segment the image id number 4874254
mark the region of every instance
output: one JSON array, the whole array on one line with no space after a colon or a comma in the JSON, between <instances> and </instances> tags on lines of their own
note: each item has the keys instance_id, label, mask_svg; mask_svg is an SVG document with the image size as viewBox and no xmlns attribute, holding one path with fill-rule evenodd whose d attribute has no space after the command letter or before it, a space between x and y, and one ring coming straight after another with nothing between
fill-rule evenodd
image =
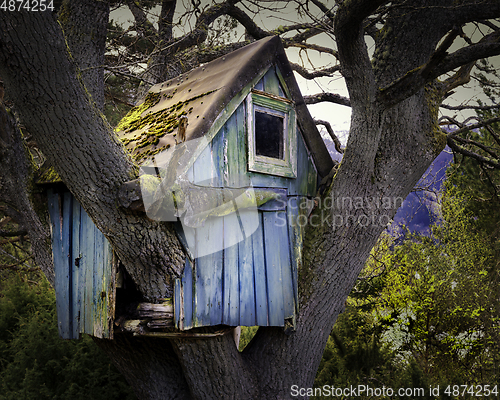
<instances>
[{"instance_id":1,"label":"image id number 4874254","mask_svg":"<svg viewBox=\"0 0 500 400\"><path fill-rule=\"evenodd\" d=\"M467 395L471 397L489 397L491 396L498 397L499 391L497 385L448 385L444 391L444 393L455 398L458 397L463 397Z\"/></svg>"},{"instance_id":2,"label":"image id number 4874254","mask_svg":"<svg viewBox=\"0 0 500 400\"><path fill-rule=\"evenodd\" d=\"M12 12L17 11L39 12L43 12L47 10L53 11L54 9L53 0L1 0L0 9L2 11L8 11Z\"/></svg>"}]
</instances>

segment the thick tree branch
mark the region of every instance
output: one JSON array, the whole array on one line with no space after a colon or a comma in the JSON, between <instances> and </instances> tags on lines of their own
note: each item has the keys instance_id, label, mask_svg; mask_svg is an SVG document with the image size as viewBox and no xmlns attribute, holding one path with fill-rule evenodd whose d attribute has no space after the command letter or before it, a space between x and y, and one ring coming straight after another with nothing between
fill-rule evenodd
<instances>
[{"instance_id":1,"label":"thick tree branch","mask_svg":"<svg viewBox=\"0 0 500 400\"><path fill-rule=\"evenodd\" d=\"M173 40L173 21L177 0L163 0L162 3L160 17L158 23L158 35L161 42L169 42Z\"/></svg>"},{"instance_id":2,"label":"thick tree branch","mask_svg":"<svg viewBox=\"0 0 500 400\"><path fill-rule=\"evenodd\" d=\"M344 152L344 149L341 148L341 145L340 141L337 136L334 132L332 128L330 123L328 121L320 120L315 120L316 125L324 125L327 130L330 136L334 143L336 151L341 154L345 153Z\"/></svg>"},{"instance_id":3,"label":"thick tree branch","mask_svg":"<svg viewBox=\"0 0 500 400\"><path fill-rule=\"evenodd\" d=\"M472 62L459 68L454 74L439 85L440 87L441 93L444 97L454 89L460 86L467 84L470 80L470 74L476 63Z\"/></svg>"},{"instance_id":4,"label":"thick tree branch","mask_svg":"<svg viewBox=\"0 0 500 400\"><path fill-rule=\"evenodd\" d=\"M54 284L54 273L50 243L50 230L44 214L38 215L35 210L43 209L44 198L36 190L33 186L34 174L34 165L28 162L32 158L23 142L22 135L13 116L6 111L3 105L0 105L0 136L1 140L0 151L0 190L0 198L4 199L13 206L1 206L1 211L13 218L19 227L16 232L10 232L0 231L0 237L11 237L28 234L30 240L32 252L36 262L52 285Z\"/></svg>"},{"instance_id":5,"label":"thick tree branch","mask_svg":"<svg viewBox=\"0 0 500 400\"><path fill-rule=\"evenodd\" d=\"M495 117L487 120L481 121L475 124L467 125L447 134L447 143L453 151L475 159L484 164L497 169L500 169L500 153L494 149L474 140L468 139L458 136L459 134L484 127L490 132L496 142L500 144L500 139L496 133L491 128L491 124L500 121L500 117ZM490 157L483 155L477 153L463 146L472 146L481 150L490 156Z\"/></svg>"},{"instance_id":6,"label":"thick tree branch","mask_svg":"<svg viewBox=\"0 0 500 400\"><path fill-rule=\"evenodd\" d=\"M15 231L9 231L1 230L0 228L0 237L11 237L24 236L28 234L28 231L24 229Z\"/></svg>"},{"instance_id":7,"label":"thick tree branch","mask_svg":"<svg viewBox=\"0 0 500 400\"><path fill-rule=\"evenodd\" d=\"M335 18L334 27L338 50L342 74L346 80L351 100L351 104L365 108L375 97L375 78L364 38L363 20L370 15L380 6L387 2L382 0L353 0L355 1L344 2L340 4Z\"/></svg>"},{"instance_id":8,"label":"thick tree branch","mask_svg":"<svg viewBox=\"0 0 500 400\"><path fill-rule=\"evenodd\" d=\"M319 52L320 53L330 54L336 57L337 58L339 53L335 50L324 46L318 45L311 43L306 43L296 42L290 39L291 40L284 39L283 42L284 47L286 48L290 47L294 47L306 50L314 50Z\"/></svg>"},{"instance_id":9,"label":"thick tree branch","mask_svg":"<svg viewBox=\"0 0 500 400\"><path fill-rule=\"evenodd\" d=\"M478 123L465 126L462 126L461 128L449 133L447 136L452 137L457 135L461 133L484 127L500 121L500 117L495 117L482 121L478 122Z\"/></svg>"},{"instance_id":10,"label":"thick tree branch","mask_svg":"<svg viewBox=\"0 0 500 400\"><path fill-rule=\"evenodd\" d=\"M449 39L454 38L455 34L450 34L443 44L433 55L427 64L421 66L409 72L378 92L377 99L388 107L392 106L414 94L429 82L444 74L457 68L462 67L453 77L445 81L443 88L444 92L448 91L467 82L469 78L469 74L475 60L500 54L500 32L495 32L482 39L479 43L460 49L449 55L444 56L446 49L450 46Z\"/></svg>"},{"instance_id":11,"label":"thick tree branch","mask_svg":"<svg viewBox=\"0 0 500 400\"><path fill-rule=\"evenodd\" d=\"M316 104L322 102L329 102L350 107L351 103L349 99L334 93L327 92L319 93L318 94L303 96L304 100L306 104Z\"/></svg>"},{"instance_id":12,"label":"thick tree branch","mask_svg":"<svg viewBox=\"0 0 500 400\"><path fill-rule=\"evenodd\" d=\"M168 66L175 65L175 55L188 49L204 42L208 35L208 29L209 25L222 15L230 15L241 23L253 37L258 38L270 35L270 33L266 32L261 29L242 11L235 6L236 0L228 0L224 2L208 8L198 15L194 29L188 33L177 39L166 43L160 43L160 47L151 53L151 61L147 72L144 76L145 80L156 83L166 80L169 75L167 70Z\"/></svg>"},{"instance_id":13,"label":"thick tree branch","mask_svg":"<svg viewBox=\"0 0 500 400\"><path fill-rule=\"evenodd\" d=\"M313 28L315 26L311 23L304 23L300 24L296 24L284 26L281 26L271 31L272 34L277 35L281 35L285 33L297 30L304 30Z\"/></svg>"},{"instance_id":14,"label":"thick tree branch","mask_svg":"<svg viewBox=\"0 0 500 400\"><path fill-rule=\"evenodd\" d=\"M500 169L500 160L497 156L497 159L494 159L483 156L471 151L460 145L456 143L456 138L448 137L447 142L448 145L454 152L462 154L466 156L474 159L480 162L480 163L488 165L496 169Z\"/></svg>"},{"instance_id":15,"label":"thick tree branch","mask_svg":"<svg viewBox=\"0 0 500 400\"><path fill-rule=\"evenodd\" d=\"M327 68L310 72L307 69L300 65L295 63L290 63L292 70L293 70L300 74L303 78L308 79L310 80L315 78L327 76L331 76L336 72L340 71L340 66L337 65L332 67Z\"/></svg>"},{"instance_id":16,"label":"thick tree branch","mask_svg":"<svg viewBox=\"0 0 500 400\"><path fill-rule=\"evenodd\" d=\"M453 23L458 25L462 25L469 22L482 21L497 18L500 16L500 3L495 0L461 0L449 6L449 12L446 17Z\"/></svg>"},{"instance_id":17,"label":"thick tree branch","mask_svg":"<svg viewBox=\"0 0 500 400\"><path fill-rule=\"evenodd\" d=\"M158 33L156 29L152 23L148 19L144 11L141 6L139 1L135 0L127 0L126 2L129 9L134 17L135 23L135 30L144 36L156 36Z\"/></svg>"},{"instance_id":18,"label":"thick tree branch","mask_svg":"<svg viewBox=\"0 0 500 400\"><path fill-rule=\"evenodd\" d=\"M500 108L500 104L494 105L462 105L454 106L447 104L441 104L440 107L445 109L452 110L462 111L463 110L480 110L484 111L491 110L496 110Z\"/></svg>"},{"instance_id":19,"label":"thick tree branch","mask_svg":"<svg viewBox=\"0 0 500 400\"><path fill-rule=\"evenodd\" d=\"M227 12L227 16L228 15L234 18L246 29L247 33L251 35L255 39L260 39L271 35L271 33L266 31L262 29L243 11L239 8L233 5L229 5Z\"/></svg>"},{"instance_id":20,"label":"thick tree branch","mask_svg":"<svg viewBox=\"0 0 500 400\"><path fill-rule=\"evenodd\" d=\"M74 59L80 69L82 79L96 104L99 109L103 109L104 105L104 67L105 60L104 55L105 51L107 27L109 16L109 2L85 0L65 0L60 11L60 23L65 33L65 38L68 44Z\"/></svg>"},{"instance_id":21,"label":"thick tree branch","mask_svg":"<svg viewBox=\"0 0 500 400\"><path fill-rule=\"evenodd\" d=\"M442 61L437 64L435 68L429 70L427 74L423 77L434 79L447 72L482 58L486 58L500 54L500 31L496 31L486 36L478 43L460 49L444 57ZM425 73L425 67L423 71Z\"/></svg>"}]
</instances>

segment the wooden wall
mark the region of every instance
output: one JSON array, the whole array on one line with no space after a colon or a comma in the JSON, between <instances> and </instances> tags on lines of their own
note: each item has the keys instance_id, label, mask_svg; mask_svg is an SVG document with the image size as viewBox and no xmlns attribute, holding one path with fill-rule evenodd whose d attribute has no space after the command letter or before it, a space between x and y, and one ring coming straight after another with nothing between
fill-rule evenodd
<instances>
[{"instance_id":1,"label":"wooden wall","mask_svg":"<svg viewBox=\"0 0 500 400\"><path fill-rule=\"evenodd\" d=\"M247 134L245 105L243 101L188 172L188 177L192 182L217 187L239 188L243 187L283 189L286 201L253 211L257 223L252 224L252 211L239 210L239 213L207 220L204 226L196 229L185 228L185 234L199 246L210 246L216 251L193 260L187 259L183 277L176 282L174 303L176 324L180 329L221 324L236 326L284 326L286 319L293 323L297 305L297 273L302 257L302 225L296 222L298 216L306 211L299 208L307 196L316 196L317 174L301 134L297 134L298 177L294 179L249 172L247 166ZM255 88L284 97L286 92L281 86L275 70L271 68ZM252 228L243 233L246 227Z\"/></svg>"},{"instance_id":2,"label":"wooden wall","mask_svg":"<svg viewBox=\"0 0 500 400\"><path fill-rule=\"evenodd\" d=\"M70 192L55 192L49 188L48 193L48 201L52 232L52 242L55 278L56 303L59 333L63 339L78 339L81 333L85 333L102 338L111 338L114 313L114 305L115 291L112 249L109 243Z\"/></svg>"}]
</instances>

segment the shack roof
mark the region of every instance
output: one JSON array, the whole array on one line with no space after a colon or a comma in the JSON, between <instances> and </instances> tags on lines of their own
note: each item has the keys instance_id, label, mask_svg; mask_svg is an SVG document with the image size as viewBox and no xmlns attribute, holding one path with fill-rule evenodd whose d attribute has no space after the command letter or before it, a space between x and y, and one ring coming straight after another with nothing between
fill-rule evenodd
<instances>
[{"instance_id":1,"label":"shack roof","mask_svg":"<svg viewBox=\"0 0 500 400\"><path fill-rule=\"evenodd\" d=\"M320 175L326 176L333 167L333 163L325 145L308 111L292 72L280 39L273 36L252 43L233 52L190 71L178 77L152 87L142 102L128 113L117 127L117 134L140 165L150 158L169 149L178 142L196 139L206 135L217 121L228 117L226 109L237 97L241 100L245 90L249 92L262 76L271 66L276 65L280 71L296 107L297 120ZM183 115L188 119L183 140L179 139L179 123Z\"/></svg>"}]
</instances>

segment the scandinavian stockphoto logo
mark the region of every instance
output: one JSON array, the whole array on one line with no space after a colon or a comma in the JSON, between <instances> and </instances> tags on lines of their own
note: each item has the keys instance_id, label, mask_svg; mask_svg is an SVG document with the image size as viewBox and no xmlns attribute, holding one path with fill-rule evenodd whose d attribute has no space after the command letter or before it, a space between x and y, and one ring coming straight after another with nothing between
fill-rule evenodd
<instances>
[{"instance_id":1,"label":"scandinavian stockphoto logo","mask_svg":"<svg viewBox=\"0 0 500 400\"><path fill-rule=\"evenodd\" d=\"M211 254L234 245L248 238L260 226L257 207L260 202L275 197L273 193L252 188L246 175L232 178L243 184L241 188L224 188L215 173L216 169L206 138L203 137L178 144L157 155L140 169L141 192L148 217L158 221L180 221L190 251L196 258ZM198 164L193 166L194 160L198 160Z\"/></svg>"},{"instance_id":2,"label":"scandinavian stockphoto logo","mask_svg":"<svg viewBox=\"0 0 500 400\"><path fill-rule=\"evenodd\" d=\"M196 258L217 252L239 243L249 237L258 229L260 221L257 207L273 204L269 209L290 210L277 214L276 224L281 227L288 225L302 227L307 225L315 227L327 225L333 228L344 226L357 225L364 227L375 225L386 226L390 224L393 213L401 204L404 199L384 197L380 198L364 197L335 197L331 195L324 198L319 197L306 199L293 196L286 199L286 193L280 193L279 189L265 189L252 187L248 174L236 174L225 171L217 175L217 164L213 158L207 138L203 137L178 144L158 154L140 168L141 193L148 218L159 221L179 221L182 225L184 235L190 252ZM314 208L321 211L313 213Z\"/></svg>"}]
</instances>

